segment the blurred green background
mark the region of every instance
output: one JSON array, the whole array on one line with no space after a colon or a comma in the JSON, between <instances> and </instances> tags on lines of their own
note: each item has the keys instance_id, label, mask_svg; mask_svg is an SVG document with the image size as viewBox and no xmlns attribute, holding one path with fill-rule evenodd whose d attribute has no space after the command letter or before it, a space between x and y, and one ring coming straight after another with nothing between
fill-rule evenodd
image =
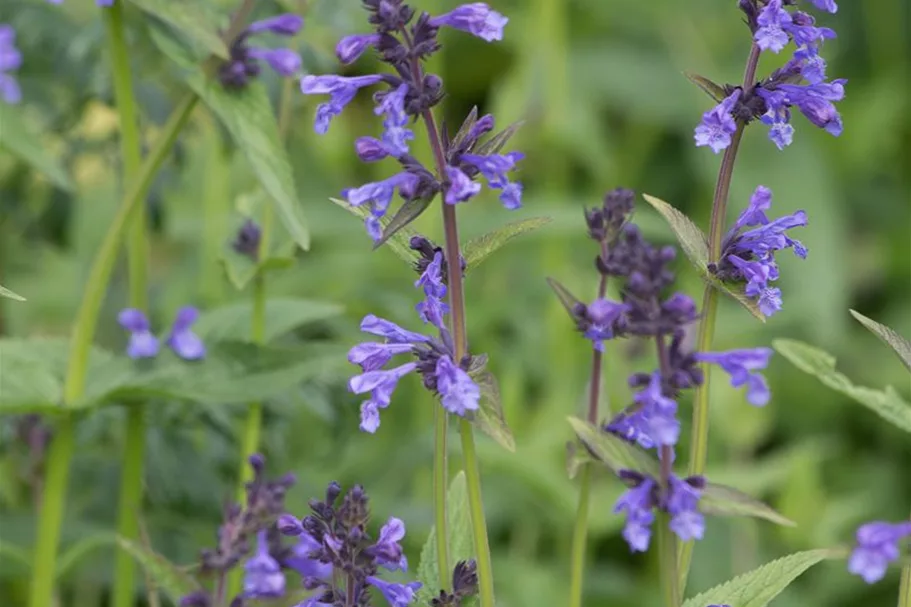
<instances>
[{"instance_id":1,"label":"blurred green background","mask_svg":"<svg viewBox=\"0 0 911 607\"><path fill-rule=\"evenodd\" d=\"M582 412L591 348L579 337L543 280L553 275L585 300L595 294L594 250L583 234L582 208L598 204L605 191L619 184L662 197L706 226L719 156L693 146L692 129L712 102L682 75L688 70L722 82L739 82L750 42L734 0L495 0L495 8L510 17L504 42L491 45L459 33L443 33L444 49L431 65L446 81L445 120L456 126L473 104L496 115L500 125L526 120L510 147L524 152L525 208L507 213L489 192L459 209L465 238L519 218L550 215L552 224L500 251L467 279L470 349L488 353L518 445L515 455L478 439L500 605L562 605L567 600L569 543L578 490L564 472L567 416ZM911 337L911 89L911 6L903 0L842 1L839 13L819 18L840 35L824 48L832 76L848 78L844 135L836 140L795 115L795 143L779 153L759 125L748 129L734 176L730 211L739 212L758 183L773 188L775 216L805 208L811 222L798 236L811 250L807 261L781 256L784 310L763 326L730 301L722 301L716 349L768 345L778 336L804 340L837 354L840 369L859 384L911 393L907 373L889 350L848 316L851 307ZM71 0L62 8L35 1L3 0L0 21L15 25L25 60L19 74L28 126L66 166L77 187L66 193L6 152L0 152L0 283L29 298L27 304L0 299L0 333L13 337L67 335L89 267L117 201L119 167L116 124L101 21L93 2ZM764 498L800 524L792 530L741 520L713 520L696 550L690 594L791 551L851 542L856 524L869 519L900 520L911 508L911 442L898 430L776 357L767 374L774 394L770 406L757 410L722 382L714 386L709 476ZM329 480L366 485L378 521L394 514L408 522L408 553L415 563L429 529L433 401L414 380L403 381L375 437L357 432L358 400L345 392L346 364L267 405L263 450L275 475L291 469L300 480L288 503L299 516ZM268 293L313 298L343 304L344 316L300 329L288 341L358 342L357 323L369 311L416 329L414 272L387 250L372 252L360 222L327 200L345 188L389 175L392 164L362 165L352 153L353 138L379 130L366 93L320 138L311 131L315 100L295 94L289 147L300 195L313 232L313 247L294 268L271 277ZM154 324L164 326L185 302L208 308L249 298L225 280L217 259L237 218L235 206L259 192L247 165L214 118L200 107L153 187L147 207L154 231L151 295ZM212 544L222 504L233 492L242 408L179 406L161 401L151 408L144 519L154 547L178 563L192 564L199 549ZM121 410L108 407L81 422L61 550L113 527L121 443ZM610 512L621 486L602 475L594 493L585 604L590 607L659 605L654 554L631 556L619 535L622 519ZM4 545L29 549L32 540L34 473L27 446L16 434L22 420L2 417L0 424L0 536ZM870 588L836 562L809 571L774 604L784 607L865 607L894 604L898 572ZM145 138L153 137L184 89L174 70L150 42L138 11L130 10L130 44ZM333 49L339 35L366 30L357 0L314 0L300 47L307 72L336 72ZM60 579L66 606L103 606L112 571L109 549L78 552ZM653 365L629 341L609 347L608 397L615 406L628 402L627 373ZM127 297L122 265L109 291L96 340L112 350L124 345L115 317ZM0 593L6 606L23 602L29 571L13 561L0 559ZM669 228L642 204L635 219L655 241L671 242ZM698 299L700 280L681 258L679 288ZM416 226L432 238L441 237L438 216L429 211ZM420 8L440 13L458 4L449 0L422 0ZM763 56L762 75L787 57ZM278 5L263 1L258 14L272 14ZM372 60L363 60L356 73L374 71ZM276 101L281 83L266 74ZM453 472L459 464L458 440L453 440Z\"/></svg>"}]
</instances>

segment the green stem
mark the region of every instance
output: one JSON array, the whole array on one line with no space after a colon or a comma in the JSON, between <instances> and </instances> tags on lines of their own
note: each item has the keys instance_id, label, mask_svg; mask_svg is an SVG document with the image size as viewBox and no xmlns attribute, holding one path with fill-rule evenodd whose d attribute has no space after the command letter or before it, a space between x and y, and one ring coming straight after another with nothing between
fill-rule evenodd
<instances>
[{"instance_id":1,"label":"green stem","mask_svg":"<svg viewBox=\"0 0 911 607\"><path fill-rule=\"evenodd\" d=\"M451 572L448 553L446 507L448 475L447 454L447 447L448 413L441 407L435 407L434 419L435 423L433 470L433 498L436 546L437 550L438 572L441 589L448 589Z\"/></svg>"},{"instance_id":2,"label":"green stem","mask_svg":"<svg viewBox=\"0 0 911 607\"><path fill-rule=\"evenodd\" d=\"M495 607L493 573L489 543L481 490L479 465L473 437L473 428L470 422L460 418L459 423L464 463L463 464L467 482L470 515L474 545L477 553L477 567L479 583L480 607Z\"/></svg>"},{"instance_id":3,"label":"green stem","mask_svg":"<svg viewBox=\"0 0 911 607\"><path fill-rule=\"evenodd\" d=\"M897 607L911 607L911 564L904 566L902 571L901 578Z\"/></svg>"},{"instance_id":4,"label":"green stem","mask_svg":"<svg viewBox=\"0 0 911 607\"><path fill-rule=\"evenodd\" d=\"M579 499L572 539L570 593L569 607L581 607L583 594L583 584L586 554L588 522L591 476L591 466L585 465L580 472L580 482Z\"/></svg>"},{"instance_id":5,"label":"green stem","mask_svg":"<svg viewBox=\"0 0 911 607\"><path fill-rule=\"evenodd\" d=\"M137 110L133 90L128 48L126 43L123 19L123 1L118 1L103 12L108 41L108 48L115 98L119 116L121 157L123 165L123 184L129 184L135 177L141 165L141 149ZM117 530L118 535L129 540L136 540L139 536L139 520L142 496L143 463L145 438L144 412L142 403L134 403L126 410L123 462L121 470ZM129 237L127 241L129 304L136 309L147 310L148 248L144 205L137 204L128 220ZM115 570L111 601L112 607L130 607L134 604L135 574L135 560L124 551L118 549L115 553Z\"/></svg>"},{"instance_id":6,"label":"green stem","mask_svg":"<svg viewBox=\"0 0 911 607\"><path fill-rule=\"evenodd\" d=\"M666 607L678 607L682 604L681 595L681 588L678 582L677 569L677 543L676 538L669 526L670 518L667 513L659 512L656 520L662 592Z\"/></svg>"}]
</instances>

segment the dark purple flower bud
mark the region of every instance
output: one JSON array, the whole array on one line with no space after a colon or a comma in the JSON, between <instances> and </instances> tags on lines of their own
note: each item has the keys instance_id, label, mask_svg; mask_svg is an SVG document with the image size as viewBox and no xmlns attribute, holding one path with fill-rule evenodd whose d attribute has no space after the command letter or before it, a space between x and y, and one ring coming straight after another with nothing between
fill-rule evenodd
<instances>
[{"instance_id":1,"label":"dark purple flower bud","mask_svg":"<svg viewBox=\"0 0 911 607\"><path fill-rule=\"evenodd\" d=\"M763 370L767 367L773 351L768 348L753 348L751 349L742 349L716 353L696 353L695 358L700 361L719 365L722 369L730 375L732 386L736 388L745 385L747 389L747 401L754 406L764 406L770 400L770 392L765 380L757 371Z\"/></svg>"},{"instance_id":2,"label":"dark purple flower bud","mask_svg":"<svg viewBox=\"0 0 911 607\"><path fill-rule=\"evenodd\" d=\"M295 36L304 25L304 20L301 16L290 13L280 15L254 22L248 26L246 31L251 34L268 31L278 35L287 36Z\"/></svg>"},{"instance_id":3,"label":"dark purple flower bud","mask_svg":"<svg viewBox=\"0 0 911 607\"><path fill-rule=\"evenodd\" d=\"M199 360L205 356L206 350L204 342L190 329L198 318L199 312L195 307L186 306L179 309L170 333L166 341L167 345L180 357L186 360Z\"/></svg>"},{"instance_id":4,"label":"dark purple flower bud","mask_svg":"<svg viewBox=\"0 0 911 607\"><path fill-rule=\"evenodd\" d=\"M306 578L328 579L332 574L332 564L322 562L317 558L322 546L309 533L302 533L298 538L298 542L293 546L291 555L285 559L284 564L298 573L301 577Z\"/></svg>"},{"instance_id":5,"label":"dark purple flower bud","mask_svg":"<svg viewBox=\"0 0 911 607\"><path fill-rule=\"evenodd\" d=\"M509 19L492 10L486 3L476 2L463 5L450 12L430 19L429 23L435 27L447 26L467 32L488 42L502 40L504 28Z\"/></svg>"},{"instance_id":6,"label":"dark purple flower bud","mask_svg":"<svg viewBox=\"0 0 911 607\"><path fill-rule=\"evenodd\" d=\"M295 52L289 49L282 48L272 49L253 47L248 50L249 56L265 62L279 75L285 77L289 77L294 75L301 69L301 57Z\"/></svg>"},{"instance_id":7,"label":"dark purple flower bud","mask_svg":"<svg viewBox=\"0 0 911 607\"><path fill-rule=\"evenodd\" d=\"M179 607L211 607L211 598L207 591L202 590L192 592L192 593L181 598L179 603Z\"/></svg>"},{"instance_id":8,"label":"dark purple flower bud","mask_svg":"<svg viewBox=\"0 0 911 607\"><path fill-rule=\"evenodd\" d=\"M375 162L384 159L390 155L384 143L372 137L364 136L357 139L355 143L356 152L359 158L365 162Z\"/></svg>"},{"instance_id":9,"label":"dark purple flower bud","mask_svg":"<svg viewBox=\"0 0 911 607\"><path fill-rule=\"evenodd\" d=\"M734 106L740 98L742 93L741 89L737 89L715 107L704 114L701 124L696 127L694 136L697 147L708 145L716 155L728 147L731 143L733 135L736 131L737 125L732 114Z\"/></svg>"},{"instance_id":10,"label":"dark purple flower bud","mask_svg":"<svg viewBox=\"0 0 911 607\"><path fill-rule=\"evenodd\" d=\"M254 261L258 260L261 237L261 228L252 220L248 218L239 230L232 244L233 250L248 257Z\"/></svg>"},{"instance_id":11,"label":"dark purple flower bud","mask_svg":"<svg viewBox=\"0 0 911 607\"><path fill-rule=\"evenodd\" d=\"M496 122L492 114L486 114L477 120L470 130L466 139L472 141L476 141L485 134L493 130Z\"/></svg>"},{"instance_id":12,"label":"dark purple flower bud","mask_svg":"<svg viewBox=\"0 0 911 607\"><path fill-rule=\"evenodd\" d=\"M260 475L264 472L265 468L265 457L261 454L255 453L249 456L248 461L250 465L253 470L255 475Z\"/></svg>"},{"instance_id":13,"label":"dark purple flower bud","mask_svg":"<svg viewBox=\"0 0 911 607\"><path fill-rule=\"evenodd\" d=\"M862 525L857 531L856 536L857 544L850 557L848 564L849 572L860 576L869 584L875 583L883 578L890 563L898 559L900 555L899 543L902 539L911 536L911 522L892 524L884 522L873 522Z\"/></svg>"},{"instance_id":14,"label":"dark purple flower bud","mask_svg":"<svg viewBox=\"0 0 911 607\"><path fill-rule=\"evenodd\" d=\"M21 100L21 90L17 80L8 72L19 69L23 60L21 54L15 45L15 30L9 25L0 23L0 100L8 104L18 104Z\"/></svg>"},{"instance_id":15,"label":"dark purple flower bud","mask_svg":"<svg viewBox=\"0 0 911 607\"><path fill-rule=\"evenodd\" d=\"M454 568L452 579L452 590L456 597L460 600L477 595L478 591L478 578L476 561L472 559L468 561L459 561Z\"/></svg>"},{"instance_id":16,"label":"dark purple flower bud","mask_svg":"<svg viewBox=\"0 0 911 607\"><path fill-rule=\"evenodd\" d=\"M153 358L159 353L159 340L151 333L149 321L142 311L132 308L128 308L121 311L118 316L118 323L130 333L127 349L127 355L132 359Z\"/></svg>"},{"instance_id":17,"label":"dark purple flower bud","mask_svg":"<svg viewBox=\"0 0 911 607\"><path fill-rule=\"evenodd\" d=\"M416 598L416 591L422 587L421 582L413 582L406 584L401 584L386 582L374 576L369 576L365 579L368 583L378 589L391 607L406 607Z\"/></svg>"},{"instance_id":18,"label":"dark purple flower bud","mask_svg":"<svg viewBox=\"0 0 911 607\"><path fill-rule=\"evenodd\" d=\"M359 58L369 46L374 46L379 42L380 34L357 34L347 36L341 39L336 47L336 54L339 60L344 64L351 64Z\"/></svg>"},{"instance_id":19,"label":"dark purple flower bud","mask_svg":"<svg viewBox=\"0 0 911 607\"><path fill-rule=\"evenodd\" d=\"M287 536L298 536L304 532L301 521L292 515L288 514L281 514L277 521L277 527L280 533Z\"/></svg>"},{"instance_id":20,"label":"dark purple flower bud","mask_svg":"<svg viewBox=\"0 0 911 607\"><path fill-rule=\"evenodd\" d=\"M440 394L442 407L449 412L464 417L470 411L475 411L479 408L480 394L480 389L466 372L453 363L452 359L447 355L443 355L438 359L435 372L437 384L437 390Z\"/></svg>"},{"instance_id":21,"label":"dark purple flower bud","mask_svg":"<svg viewBox=\"0 0 911 607\"><path fill-rule=\"evenodd\" d=\"M330 94L329 102L318 105L315 122L315 131L320 134L325 134L332 118L340 114L344 108L354 97L359 89L368 86L378 83L383 79L381 75L371 75L355 77L345 77L334 75L315 76L309 75L301 78L301 91L305 94Z\"/></svg>"}]
</instances>

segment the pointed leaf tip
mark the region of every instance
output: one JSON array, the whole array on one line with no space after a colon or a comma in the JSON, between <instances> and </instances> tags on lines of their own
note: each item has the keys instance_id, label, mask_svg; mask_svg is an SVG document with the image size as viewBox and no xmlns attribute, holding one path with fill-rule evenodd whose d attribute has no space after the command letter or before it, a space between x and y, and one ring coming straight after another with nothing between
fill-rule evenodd
<instances>
[{"instance_id":1,"label":"pointed leaf tip","mask_svg":"<svg viewBox=\"0 0 911 607\"><path fill-rule=\"evenodd\" d=\"M465 245L463 251L466 264L466 272L475 268L490 255L513 239L536 230L548 224L553 220L549 217L536 217L508 223L486 234L468 241Z\"/></svg>"},{"instance_id":2,"label":"pointed leaf tip","mask_svg":"<svg viewBox=\"0 0 911 607\"><path fill-rule=\"evenodd\" d=\"M853 317L893 350L906 367L911 371L911 342L894 330L887 326L877 322L852 309L850 311Z\"/></svg>"},{"instance_id":3,"label":"pointed leaf tip","mask_svg":"<svg viewBox=\"0 0 911 607\"><path fill-rule=\"evenodd\" d=\"M684 72L685 77L698 86L702 90L717 102L720 102L728 96L723 87L719 85L707 78L691 72Z\"/></svg>"}]
</instances>

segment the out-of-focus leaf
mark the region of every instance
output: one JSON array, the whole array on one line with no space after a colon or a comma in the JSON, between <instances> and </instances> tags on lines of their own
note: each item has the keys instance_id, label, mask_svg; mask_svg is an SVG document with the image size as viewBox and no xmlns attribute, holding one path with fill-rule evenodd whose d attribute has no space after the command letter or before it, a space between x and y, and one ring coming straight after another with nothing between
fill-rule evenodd
<instances>
[{"instance_id":1,"label":"out-of-focus leaf","mask_svg":"<svg viewBox=\"0 0 911 607\"><path fill-rule=\"evenodd\" d=\"M154 581L158 589L164 592L173 605L179 605L181 598L201 588L194 578L169 561L159 554L139 544L118 536L117 541L120 548L130 554L145 571L149 578Z\"/></svg>"},{"instance_id":2,"label":"out-of-focus leaf","mask_svg":"<svg viewBox=\"0 0 911 607\"><path fill-rule=\"evenodd\" d=\"M720 102L727 96L724 91L723 87L704 77L690 72L684 72L685 76L716 101Z\"/></svg>"},{"instance_id":3,"label":"out-of-focus leaf","mask_svg":"<svg viewBox=\"0 0 911 607\"><path fill-rule=\"evenodd\" d=\"M474 554L466 479L464 472L460 471L453 479L447 493L446 503L447 537L451 562L453 567L457 561L473 559ZM435 527L431 527L428 538L421 551L420 562L418 569L418 579L423 585L419 592L418 604L426 604L439 593L442 587L439 576ZM450 582L448 578L445 582L448 589Z\"/></svg>"},{"instance_id":4,"label":"out-of-focus leaf","mask_svg":"<svg viewBox=\"0 0 911 607\"><path fill-rule=\"evenodd\" d=\"M436 195L432 196L406 201L398 210L388 223L383 226L382 233L380 240L373 244L375 249L382 245L396 234L403 230L411 223L415 220L429 207Z\"/></svg>"},{"instance_id":5,"label":"out-of-focus leaf","mask_svg":"<svg viewBox=\"0 0 911 607\"><path fill-rule=\"evenodd\" d=\"M479 387L481 392L479 408L474 416L473 423L483 432L503 447L511 452L515 452L515 441L512 433L505 419L501 401L499 388L497 380L489 371L482 371L470 374L472 378Z\"/></svg>"},{"instance_id":6,"label":"out-of-focus leaf","mask_svg":"<svg viewBox=\"0 0 911 607\"><path fill-rule=\"evenodd\" d=\"M732 607L765 607L806 570L824 560L843 557L841 550L821 549L795 553L771 562L700 594L684 602L683 607L703 607L726 604Z\"/></svg>"},{"instance_id":7,"label":"out-of-focus leaf","mask_svg":"<svg viewBox=\"0 0 911 607\"><path fill-rule=\"evenodd\" d=\"M699 272L703 280L734 299L758 319L764 322L766 318L759 309L757 304L745 296L740 287L722 282L709 272L708 268L709 258L709 251L708 242L704 233L685 215L671 205L662 200L643 193L643 198L659 212L666 220L674 233L684 252Z\"/></svg>"},{"instance_id":8,"label":"out-of-focus leaf","mask_svg":"<svg viewBox=\"0 0 911 607\"><path fill-rule=\"evenodd\" d=\"M575 311L577 307L584 304L578 299L565 287L555 279L548 277L546 280L548 284L552 289L569 315L575 319Z\"/></svg>"},{"instance_id":9,"label":"out-of-focus leaf","mask_svg":"<svg viewBox=\"0 0 911 607\"><path fill-rule=\"evenodd\" d=\"M0 562L6 561L14 563L28 572L31 568L31 558L28 552L24 549L14 545L7 540L0 543Z\"/></svg>"},{"instance_id":10,"label":"out-of-focus leaf","mask_svg":"<svg viewBox=\"0 0 911 607\"><path fill-rule=\"evenodd\" d=\"M854 385L847 377L835 370L836 358L824 351L799 341L786 339L777 339L772 342L775 349L801 370L816 377L825 385L853 399L872 410L884 419L899 428L911 433L911 404L905 402L891 386L887 386L884 391Z\"/></svg>"},{"instance_id":11,"label":"out-of-focus leaf","mask_svg":"<svg viewBox=\"0 0 911 607\"><path fill-rule=\"evenodd\" d=\"M464 247L464 256L466 264L466 272L472 270L491 254L511 240L521 235L538 229L551 222L551 217L536 217L509 223L481 236L468 241Z\"/></svg>"},{"instance_id":12,"label":"out-of-focus leaf","mask_svg":"<svg viewBox=\"0 0 911 607\"><path fill-rule=\"evenodd\" d=\"M252 82L240 90L226 90L217 79L207 78L200 67L194 63L177 41L161 28L151 27L150 31L153 39L160 49L182 68L184 78L189 85L221 120L248 160L261 185L269 195L286 229L297 244L304 250L309 250L310 236L303 210L297 196L292 170L286 151L279 136L278 125L265 88L261 83Z\"/></svg>"},{"instance_id":13,"label":"out-of-focus leaf","mask_svg":"<svg viewBox=\"0 0 911 607\"><path fill-rule=\"evenodd\" d=\"M102 532L83 538L76 542L63 552L58 560L57 571L56 575L58 579L64 578L72 569L76 567L85 556L100 548L105 548L116 543L117 537L110 533Z\"/></svg>"},{"instance_id":14,"label":"out-of-focus leaf","mask_svg":"<svg viewBox=\"0 0 911 607\"><path fill-rule=\"evenodd\" d=\"M38 136L33 133L27 126L27 120L18 108L5 103L0 103L0 146L30 165L51 180L57 187L69 191L73 189L72 181L64 168L49 153ZM3 294L8 297L11 295Z\"/></svg>"},{"instance_id":15,"label":"out-of-focus leaf","mask_svg":"<svg viewBox=\"0 0 911 607\"><path fill-rule=\"evenodd\" d=\"M18 301L26 301L25 298L10 290L0 285L0 297L4 297Z\"/></svg>"},{"instance_id":16,"label":"out-of-focus leaf","mask_svg":"<svg viewBox=\"0 0 911 607\"><path fill-rule=\"evenodd\" d=\"M485 155L498 154L506 144L524 123L524 121L519 121L510 125L501 131L497 133L484 143L479 146L475 152L477 155Z\"/></svg>"},{"instance_id":17,"label":"out-of-focus leaf","mask_svg":"<svg viewBox=\"0 0 911 607\"><path fill-rule=\"evenodd\" d=\"M418 234L409 228L406 227L399 230L384 242L398 257L409 263L414 263L418 260L419 256L417 252L410 248L409 244L412 237ZM348 212L362 219L366 219L369 215L369 210L361 206L356 207L343 200L334 198L330 198L331 201ZM384 217L380 221L383 226L384 232L390 221Z\"/></svg>"},{"instance_id":18,"label":"out-of-focus leaf","mask_svg":"<svg viewBox=\"0 0 911 607\"><path fill-rule=\"evenodd\" d=\"M134 4L151 16L165 22L173 27L186 37L192 45L204 48L209 52L223 59L228 59L229 55L226 45L217 34L220 24L217 16L213 14L212 3L201 0L183 0L178 3L168 0L129 0Z\"/></svg>"},{"instance_id":19,"label":"out-of-focus leaf","mask_svg":"<svg viewBox=\"0 0 911 607\"><path fill-rule=\"evenodd\" d=\"M699 507L702 512L712 515L749 517L763 519L784 526L795 526L794 522L782 515L766 504L732 487L712 483L708 483L699 501Z\"/></svg>"},{"instance_id":20,"label":"out-of-focus leaf","mask_svg":"<svg viewBox=\"0 0 911 607\"><path fill-rule=\"evenodd\" d=\"M583 466L596 461L588 449L580 449L577 443L573 442L567 442L566 447L566 470L569 478L573 479L577 476L579 471Z\"/></svg>"},{"instance_id":21,"label":"out-of-focus leaf","mask_svg":"<svg viewBox=\"0 0 911 607\"><path fill-rule=\"evenodd\" d=\"M656 477L659 473L658 462L641 449L614 435L603 431L584 420L569 416L568 420L574 431L583 444L597 460L609 467L615 473L621 470L630 470Z\"/></svg>"},{"instance_id":22,"label":"out-of-focus leaf","mask_svg":"<svg viewBox=\"0 0 911 607\"><path fill-rule=\"evenodd\" d=\"M342 312L341 306L327 302L303 299L281 298L273 298L266 301L264 339L268 342L302 325L327 319L336 316ZM252 304L248 302L239 302L204 312L194 326L195 332L207 343L230 340L245 341L250 339L250 330L252 319Z\"/></svg>"},{"instance_id":23,"label":"out-of-focus leaf","mask_svg":"<svg viewBox=\"0 0 911 607\"><path fill-rule=\"evenodd\" d=\"M911 371L911 343L905 338L894 330L865 316L854 310L849 310L856 320L857 320L887 345L891 347L905 366Z\"/></svg>"}]
</instances>

